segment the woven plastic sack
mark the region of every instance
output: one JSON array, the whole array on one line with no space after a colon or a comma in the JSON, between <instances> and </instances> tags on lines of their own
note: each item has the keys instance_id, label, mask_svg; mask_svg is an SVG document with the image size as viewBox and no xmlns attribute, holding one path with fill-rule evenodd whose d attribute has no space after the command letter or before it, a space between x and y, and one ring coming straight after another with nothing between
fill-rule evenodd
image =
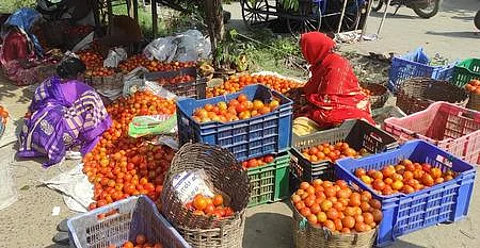
<instances>
[{"instance_id":1,"label":"woven plastic sack","mask_svg":"<svg viewBox=\"0 0 480 248\"><path fill-rule=\"evenodd\" d=\"M11 146L7 146L0 149L0 183L1 181L0 190L0 211L8 207L12 204L18 200L18 195L15 186L14 180L9 168L10 164L14 161L15 153Z\"/></svg>"}]
</instances>

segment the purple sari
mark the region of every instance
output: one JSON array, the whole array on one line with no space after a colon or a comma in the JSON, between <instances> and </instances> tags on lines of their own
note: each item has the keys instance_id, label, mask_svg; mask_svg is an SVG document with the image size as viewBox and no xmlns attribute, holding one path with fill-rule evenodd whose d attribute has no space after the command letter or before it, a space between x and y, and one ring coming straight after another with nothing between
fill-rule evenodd
<instances>
[{"instance_id":1,"label":"purple sari","mask_svg":"<svg viewBox=\"0 0 480 248\"><path fill-rule=\"evenodd\" d=\"M47 167L60 162L65 155L67 150L73 147L80 146L80 152L84 155L93 149L99 140L102 133L110 127L112 122L106 110L100 97L93 88L81 82L73 80L63 84L59 78L54 77L42 83L36 90L31 104L29 110L32 114L30 118L26 118L24 126L20 136L20 147L18 155L25 158L40 157L48 157L48 162L42 164Z\"/></svg>"}]
</instances>

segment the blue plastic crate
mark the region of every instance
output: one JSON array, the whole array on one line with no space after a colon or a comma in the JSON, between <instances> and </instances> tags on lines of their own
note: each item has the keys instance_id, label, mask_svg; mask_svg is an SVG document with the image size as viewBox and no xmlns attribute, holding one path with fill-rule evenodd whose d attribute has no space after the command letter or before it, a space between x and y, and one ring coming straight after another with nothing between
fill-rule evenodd
<instances>
[{"instance_id":1,"label":"blue plastic crate","mask_svg":"<svg viewBox=\"0 0 480 248\"><path fill-rule=\"evenodd\" d=\"M373 197L382 203L383 220L380 225L377 240L377 246L384 246L394 242L397 237L443 222L453 222L466 217L474 186L476 172L473 166L434 146L424 141L417 140L408 142L398 149L356 160L348 159L337 161L336 173L337 177L372 193ZM388 196L383 196L376 193L353 174L357 168L363 168L367 170L374 169L378 170L388 165L394 165L404 159L409 159L415 162L428 163L443 170L450 169L458 173L457 177L451 181L447 182L407 195L401 193Z\"/></svg>"},{"instance_id":2,"label":"blue plastic crate","mask_svg":"<svg viewBox=\"0 0 480 248\"><path fill-rule=\"evenodd\" d=\"M184 99L177 102L177 120L180 146L190 141L213 145L217 145L228 149L235 155L238 160L244 160L287 151L290 146L292 138L292 117L293 102L285 96L262 85L257 84L248 86L236 93L218 97L200 100L196 100L191 98ZM226 123L215 122L199 123L192 119L192 115L195 110L208 104L216 104L221 101L229 101L238 97L241 94L245 94L249 100L258 99L265 101L269 101L274 97L280 101L280 106L271 113L255 117L249 119Z\"/></svg>"},{"instance_id":3,"label":"blue plastic crate","mask_svg":"<svg viewBox=\"0 0 480 248\"><path fill-rule=\"evenodd\" d=\"M161 242L164 247L173 248L192 248L164 217L159 212L154 202L145 196L134 196L108 205L77 216L69 219L67 223L69 234L71 247L84 248L88 248L107 247L112 244L119 247L129 240L133 241L138 234L144 234L149 242ZM111 212L113 209L118 212L102 219L97 218L99 215Z\"/></svg>"},{"instance_id":4,"label":"blue plastic crate","mask_svg":"<svg viewBox=\"0 0 480 248\"><path fill-rule=\"evenodd\" d=\"M393 58L389 72L389 80L387 86L392 93L396 94L405 80L417 77L426 77L438 80L449 81L453 74L456 62L445 66L429 66L430 58L425 53L422 48L418 48L413 52L411 52L404 55Z\"/></svg>"}]
</instances>

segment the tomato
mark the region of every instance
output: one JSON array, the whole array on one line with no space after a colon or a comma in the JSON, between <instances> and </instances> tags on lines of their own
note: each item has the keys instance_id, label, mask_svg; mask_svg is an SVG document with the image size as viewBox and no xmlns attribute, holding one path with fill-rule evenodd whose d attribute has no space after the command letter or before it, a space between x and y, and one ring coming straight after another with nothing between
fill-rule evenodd
<instances>
[{"instance_id":1,"label":"tomato","mask_svg":"<svg viewBox=\"0 0 480 248\"><path fill-rule=\"evenodd\" d=\"M142 245L146 243L146 239L145 235L141 234L140 234L138 235L137 235L135 240L137 245Z\"/></svg>"},{"instance_id":2,"label":"tomato","mask_svg":"<svg viewBox=\"0 0 480 248\"><path fill-rule=\"evenodd\" d=\"M213 198L213 203L215 206L219 206L223 205L224 200L222 195L218 194L216 194Z\"/></svg>"}]
</instances>

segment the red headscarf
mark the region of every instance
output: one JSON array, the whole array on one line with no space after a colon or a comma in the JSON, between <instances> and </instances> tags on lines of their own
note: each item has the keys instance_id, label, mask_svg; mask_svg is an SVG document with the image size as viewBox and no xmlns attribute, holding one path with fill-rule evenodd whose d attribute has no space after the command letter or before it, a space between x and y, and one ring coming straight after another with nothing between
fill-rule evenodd
<instances>
[{"instance_id":1,"label":"red headscarf","mask_svg":"<svg viewBox=\"0 0 480 248\"><path fill-rule=\"evenodd\" d=\"M348 61L334 52L335 42L330 38L324 34L317 32L311 32L302 35L301 42L302 53L307 61L311 66L312 77L304 87L304 91L307 99L312 105L309 111L309 117L316 121L321 126L326 127L339 124L348 119L364 119L374 124L370 114L370 105L368 101L368 97L362 93L356 77Z\"/></svg>"}]
</instances>

